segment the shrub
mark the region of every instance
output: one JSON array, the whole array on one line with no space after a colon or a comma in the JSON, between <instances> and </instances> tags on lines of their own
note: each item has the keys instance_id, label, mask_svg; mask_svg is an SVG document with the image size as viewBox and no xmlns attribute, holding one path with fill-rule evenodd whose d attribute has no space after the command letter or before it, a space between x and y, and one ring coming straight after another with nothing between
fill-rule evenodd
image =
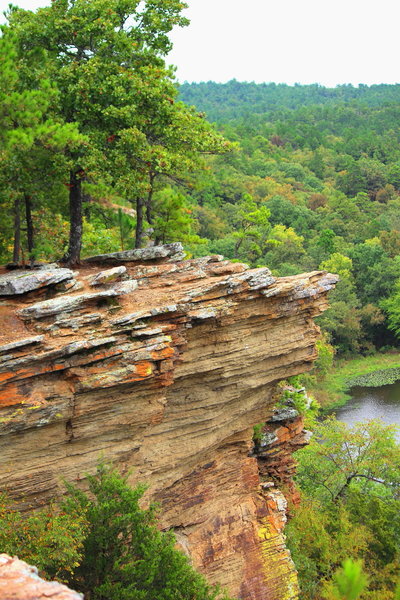
<instances>
[{"instance_id":1,"label":"shrub","mask_svg":"<svg viewBox=\"0 0 400 600\"><path fill-rule=\"evenodd\" d=\"M56 579L63 582L68 582L73 572L82 559L83 543L86 533L86 520L84 511L77 513L73 510L66 512L61 511L54 505L26 517L13 507L11 500L3 493L0 497L0 551L12 555L18 555L19 558L37 566L42 576L48 579Z\"/></svg>"}]
</instances>

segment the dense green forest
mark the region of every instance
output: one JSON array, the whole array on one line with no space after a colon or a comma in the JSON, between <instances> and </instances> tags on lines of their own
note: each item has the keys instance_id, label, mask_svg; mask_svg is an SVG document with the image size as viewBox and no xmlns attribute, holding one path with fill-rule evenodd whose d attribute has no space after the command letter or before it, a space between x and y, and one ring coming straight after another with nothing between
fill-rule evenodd
<instances>
[{"instance_id":1,"label":"dense green forest","mask_svg":"<svg viewBox=\"0 0 400 600\"><path fill-rule=\"evenodd\" d=\"M199 235L208 241L193 251L218 252L254 265L268 265L274 273L284 276L320 268L339 274L341 279L330 299L331 307L319 320L326 338L319 344L319 358L312 378L303 375L300 384L314 388L318 399L325 377L332 373L333 345L337 356L374 353L397 345L396 337L400 332L400 133L398 126L400 111L400 86L340 86L332 90L317 86L255 85L233 81L224 85L212 83L186 84L181 87L181 97L209 115L224 136L234 144L234 152L210 160L210 170L190 195L194 213L199 223ZM378 422L364 423L351 429L332 418L320 423L308 423L315 432L311 445L297 454L299 465L297 480L302 496L301 508L294 509L287 531L288 541L299 575L303 600L358 597L354 587L352 593L332 591L329 581L334 571L345 557L361 558L370 583L360 597L371 600L392 600L400 596L399 573L399 445L395 437L395 428Z\"/></svg>"},{"instance_id":2,"label":"dense green forest","mask_svg":"<svg viewBox=\"0 0 400 600\"><path fill-rule=\"evenodd\" d=\"M396 344L393 334L399 331L400 223L400 130L398 126L400 114L400 85L346 86L329 89L316 85L290 87L286 85L241 83L232 81L226 84L205 83L181 85L181 97L215 120L219 129L235 146L234 152L210 161L210 170L190 196L199 225L199 235L208 240L201 251L216 252L254 264L267 265L276 273L283 276L321 268L339 273L341 280L331 298L331 308L321 319L321 324L339 353L367 353Z\"/></svg>"}]
</instances>

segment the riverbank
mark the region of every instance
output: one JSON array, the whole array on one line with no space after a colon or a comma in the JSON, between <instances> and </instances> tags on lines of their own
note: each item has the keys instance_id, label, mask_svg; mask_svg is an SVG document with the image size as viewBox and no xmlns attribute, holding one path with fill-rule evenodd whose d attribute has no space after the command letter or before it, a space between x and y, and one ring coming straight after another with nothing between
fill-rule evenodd
<instances>
[{"instance_id":1,"label":"riverbank","mask_svg":"<svg viewBox=\"0 0 400 600\"><path fill-rule=\"evenodd\" d=\"M349 389L355 385L360 385L374 387L392 383L400 379L400 353L394 354L378 354L367 357L360 357L352 359L336 361L330 371L323 380L318 381L309 388L320 404L323 412L336 408L345 404L350 398Z\"/></svg>"}]
</instances>

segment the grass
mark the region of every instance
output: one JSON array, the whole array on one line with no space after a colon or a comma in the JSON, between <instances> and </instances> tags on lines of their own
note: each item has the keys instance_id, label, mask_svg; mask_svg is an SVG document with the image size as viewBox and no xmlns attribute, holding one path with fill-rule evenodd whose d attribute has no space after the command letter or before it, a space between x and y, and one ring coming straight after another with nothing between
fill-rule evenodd
<instances>
[{"instance_id":1,"label":"grass","mask_svg":"<svg viewBox=\"0 0 400 600\"><path fill-rule=\"evenodd\" d=\"M375 387L392 383L400 379L400 353L396 354L378 354L371 356L339 361L335 362L331 370L322 381L317 382L311 390L321 405L323 411L344 405L350 398L349 389L355 385L362 385L368 387Z\"/></svg>"}]
</instances>

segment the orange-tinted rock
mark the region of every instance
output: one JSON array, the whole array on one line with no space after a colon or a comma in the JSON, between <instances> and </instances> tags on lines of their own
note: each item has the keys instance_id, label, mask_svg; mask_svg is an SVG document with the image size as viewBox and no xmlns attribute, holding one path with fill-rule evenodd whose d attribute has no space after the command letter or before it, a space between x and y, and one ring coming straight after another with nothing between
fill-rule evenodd
<instances>
[{"instance_id":1,"label":"orange-tinted rock","mask_svg":"<svg viewBox=\"0 0 400 600\"><path fill-rule=\"evenodd\" d=\"M28 310L35 301L20 297L1 309L8 323L17 320L16 339L0 338L0 345L43 335L33 349L18 345L0 366L0 486L17 499L22 510L45 503L63 490L62 477L85 484L85 473L94 471L100 455L113 462L123 471L130 471L130 482L143 481L149 484L147 495L162 504L162 527L175 529L182 548L190 554L193 564L207 575L209 581L218 582L244 600L294 600L298 597L294 566L285 547L275 503L261 487L257 459L250 455L253 426L266 420L272 414L276 382L309 369L316 356L315 343L320 332L311 319L327 307L326 295L335 283L337 277L321 272L275 280L266 268L250 270L244 265L231 267L218 256L186 261L127 266L126 276L139 283L130 293L112 293L108 296L90 294L90 303L86 303L90 278L96 275L96 267L85 265L75 277L86 289L62 294L61 310L75 306L74 311L58 313L54 305ZM290 443L299 427L280 423L280 440ZM274 465L277 473L291 465L281 455L282 463Z\"/></svg>"},{"instance_id":2,"label":"orange-tinted rock","mask_svg":"<svg viewBox=\"0 0 400 600\"><path fill-rule=\"evenodd\" d=\"M297 505L300 500L299 493L293 481L293 477L296 470L296 464L293 454L299 449L308 444L311 433L304 429L304 418L293 409L275 410L272 418L266 422L263 428L260 441L256 443L253 451L258 460L261 479L265 482L263 487L269 489L272 484L283 488L292 505Z\"/></svg>"}]
</instances>

